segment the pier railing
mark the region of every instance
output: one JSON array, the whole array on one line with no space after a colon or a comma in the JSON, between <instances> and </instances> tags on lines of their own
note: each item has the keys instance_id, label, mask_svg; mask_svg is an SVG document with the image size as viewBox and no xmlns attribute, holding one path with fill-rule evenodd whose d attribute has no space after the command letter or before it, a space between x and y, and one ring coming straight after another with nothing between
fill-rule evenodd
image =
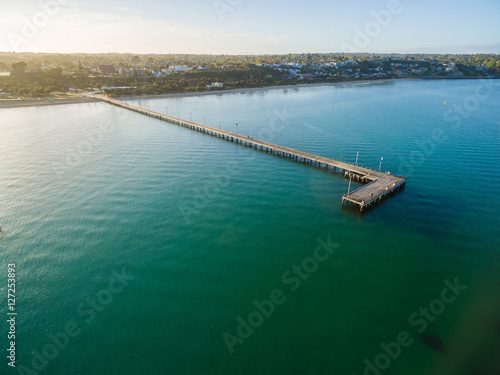
<instances>
[{"instance_id":1,"label":"pier railing","mask_svg":"<svg viewBox=\"0 0 500 375\"><path fill-rule=\"evenodd\" d=\"M93 96L114 105L152 117L223 139L228 141L237 143L312 166L324 169L333 173L338 173L346 177L352 178L366 184L342 197L342 205L354 204L358 206L361 211L381 201L386 197L391 194L404 189L407 178L388 173L383 173L366 168L332 159L327 158L267 142L197 123L136 106L105 96Z\"/></svg>"}]
</instances>

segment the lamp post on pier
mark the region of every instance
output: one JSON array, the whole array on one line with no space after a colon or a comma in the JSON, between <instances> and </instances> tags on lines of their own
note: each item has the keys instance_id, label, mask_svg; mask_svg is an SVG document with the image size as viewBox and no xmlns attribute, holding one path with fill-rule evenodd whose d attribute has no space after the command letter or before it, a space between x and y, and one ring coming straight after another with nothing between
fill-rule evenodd
<instances>
[{"instance_id":1,"label":"lamp post on pier","mask_svg":"<svg viewBox=\"0 0 500 375\"><path fill-rule=\"evenodd\" d=\"M350 192L350 190L352 179L352 172L351 170L349 183L348 190L348 196ZM359 153L358 151L357 153L355 165L357 166Z\"/></svg>"}]
</instances>

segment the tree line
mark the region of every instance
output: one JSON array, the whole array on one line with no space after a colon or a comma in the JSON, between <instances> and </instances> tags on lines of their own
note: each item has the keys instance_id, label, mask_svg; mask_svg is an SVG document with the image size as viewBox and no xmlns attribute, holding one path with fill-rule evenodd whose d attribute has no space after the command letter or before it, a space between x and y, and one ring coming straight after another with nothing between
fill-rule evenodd
<instances>
[{"instance_id":1,"label":"tree line","mask_svg":"<svg viewBox=\"0 0 500 375\"><path fill-rule=\"evenodd\" d=\"M391 70L391 62L398 62L416 65L420 67L429 67L434 63L455 62L465 76L475 76L483 74L476 70L475 66L480 65L488 67L492 73L500 73L500 55L421 55L325 54L300 54L251 56L239 55L193 55L171 54L160 55L108 54L54 54L32 53L10 53L0 52L0 71L10 71L10 76L0 75L0 90L19 96L43 97L58 92L66 92L73 90L101 89L107 86L126 86L132 88L125 90L105 90L109 94L152 94L197 91L206 90L206 86L216 81L223 82L225 88L240 88L269 86L296 82L282 79L288 73L281 71L272 64L297 63L302 65L301 73L312 73L314 77L311 83L343 80L346 76L346 69L353 68L364 74L371 72L374 67L381 67L386 71ZM173 65L188 65L194 69L179 73L157 77L150 75L137 77L107 76L96 73L95 68L100 64L108 64L117 67L145 69L150 72L167 68ZM343 62L356 61L355 65L346 65L339 69L322 65L331 61Z\"/></svg>"}]
</instances>

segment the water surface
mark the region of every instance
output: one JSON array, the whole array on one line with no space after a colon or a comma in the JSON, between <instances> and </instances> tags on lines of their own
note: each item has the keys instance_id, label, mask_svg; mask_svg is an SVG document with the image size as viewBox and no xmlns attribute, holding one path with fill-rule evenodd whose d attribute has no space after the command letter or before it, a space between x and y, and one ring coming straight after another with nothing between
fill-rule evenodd
<instances>
[{"instance_id":1,"label":"water surface","mask_svg":"<svg viewBox=\"0 0 500 375\"><path fill-rule=\"evenodd\" d=\"M102 103L10 109L0 111L1 127L0 210L2 273L6 274L5 264L15 262L18 270L17 364L32 367L32 361L69 322L80 330L39 373L53 374L363 374L367 360L374 363L384 344L395 341L401 332L407 332L412 342L381 371L385 374L464 374L496 371L493 356L499 344L500 331L498 211L496 204L499 182L499 82L492 82L487 95L477 96L480 80L399 82L369 85L303 88L181 98L134 100L128 102L202 123L328 157L354 162L359 151L359 164L378 169L394 172L409 177L406 190L364 215L341 209L341 196L347 191L348 181L328 173ZM441 338L445 353L429 347L408 318L421 307L428 307L455 278L467 288L429 323L423 333ZM279 288L285 301L230 352L222 334L237 335L239 316L245 320L256 308L253 302L266 300ZM335 244L333 253L304 276L299 285L282 276L314 255L319 239ZM131 279L109 285L116 273L130 275ZM468 107L458 121L454 106ZM2 360L2 372L14 373Z\"/></svg>"}]
</instances>

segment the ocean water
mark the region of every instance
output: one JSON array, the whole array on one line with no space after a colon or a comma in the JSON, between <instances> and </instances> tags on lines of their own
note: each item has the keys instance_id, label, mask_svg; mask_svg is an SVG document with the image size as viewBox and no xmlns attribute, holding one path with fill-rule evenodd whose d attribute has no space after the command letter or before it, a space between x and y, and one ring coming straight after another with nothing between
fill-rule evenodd
<instances>
[{"instance_id":1,"label":"ocean water","mask_svg":"<svg viewBox=\"0 0 500 375\"><path fill-rule=\"evenodd\" d=\"M2 374L98 375L103 374L374 374L498 374L500 370L500 254L498 200L500 180L500 81L457 80L441 81L428 80L345 86L286 89L178 98L126 99L130 103L290 147L354 163L359 151L358 164L408 176L406 189L366 214L341 209L341 198L350 183L341 177L102 103L7 109L0 110L0 275ZM16 264L16 369L7 366L7 266L11 262Z\"/></svg>"}]
</instances>

